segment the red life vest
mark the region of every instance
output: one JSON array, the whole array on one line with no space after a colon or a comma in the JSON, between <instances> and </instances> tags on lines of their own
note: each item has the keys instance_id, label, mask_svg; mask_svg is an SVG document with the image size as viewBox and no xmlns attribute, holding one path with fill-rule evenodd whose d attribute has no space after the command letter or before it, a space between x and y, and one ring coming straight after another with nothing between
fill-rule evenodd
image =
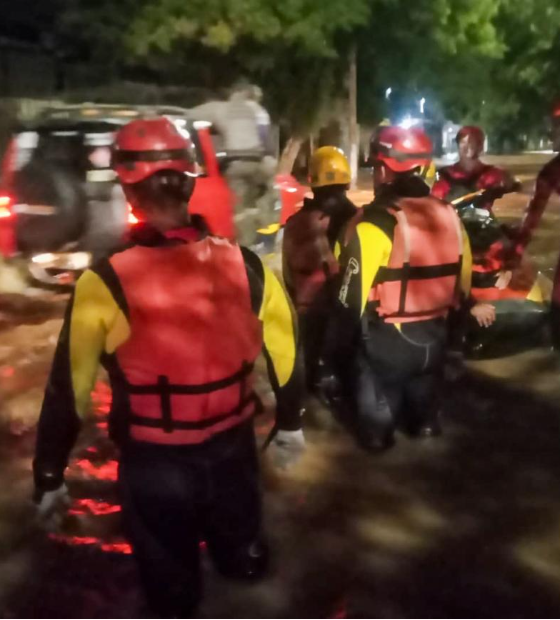
<instances>
[{"instance_id":1,"label":"red life vest","mask_svg":"<svg viewBox=\"0 0 560 620\"><path fill-rule=\"evenodd\" d=\"M462 233L459 217L451 205L428 197L424 198L406 198L399 200L396 207L389 209L397 221L394 231L393 244L388 266L380 268L370 295L370 301L376 303L376 312L388 322L399 323L426 320L446 315L449 309L456 304L462 257Z\"/></svg>"},{"instance_id":2,"label":"red life vest","mask_svg":"<svg viewBox=\"0 0 560 620\"><path fill-rule=\"evenodd\" d=\"M243 257L238 246L217 238L207 238L197 242L161 247L136 246L112 257L110 261L120 281L129 309L130 337L115 353L125 378L131 408L130 435L133 440L161 444L199 444L251 417L255 413L256 399L252 387L252 367L262 348L262 330L260 322L252 310L249 285Z\"/></svg>"},{"instance_id":3,"label":"red life vest","mask_svg":"<svg viewBox=\"0 0 560 620\"><path fill-rule=\"evenodd\" d=\"M327 231L330 223L330 217L318 209L302 209L288 220L284 231L283 252L283 258L289 274L291 292L298 312L304 311L312 304L325 285L328 279L337 274L339 268L338 263L330 247Z\"/></svg>"}]
</instances>

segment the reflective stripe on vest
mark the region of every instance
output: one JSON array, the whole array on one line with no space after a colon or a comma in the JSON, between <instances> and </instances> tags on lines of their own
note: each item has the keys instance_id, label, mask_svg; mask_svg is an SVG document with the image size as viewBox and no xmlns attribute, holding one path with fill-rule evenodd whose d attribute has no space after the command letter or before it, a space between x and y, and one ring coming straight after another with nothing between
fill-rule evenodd
<instances>
[{"instance_id":1,"label":"reflective stripe on vest","mask_svg":"<svg viewBox=\"0 0 560 620\"><path fill-rule=\"evenodd\" d=\"M388 266L380 268L369 297L370 301L375 303L377 314L389 322L408 322L445 316L449 309L456 304L463 251L463 239L460 221L452 206L430 198L407 198L399 201L396 208L389 209L396 219L392 250Z\"/></svg>"},{"instance_id":2,"label":"reflective stripe on vest","mask_svg":"<svg viewBox=\"0 0 560 620\"><path fill-rule=\"evenodd\" d=\"M240 248L220 239L207 238L198 242L162 247L135 247L111 257L111 263L120 281L129 309L130 337L115 353L125 379L130 402L130 435L133 440L163 444L194 444L201 443L251 417L255 413L256 399L252 387L252 368L262 346L262 327L252 310L248 279Z\"/></svg>"}]
</instances>

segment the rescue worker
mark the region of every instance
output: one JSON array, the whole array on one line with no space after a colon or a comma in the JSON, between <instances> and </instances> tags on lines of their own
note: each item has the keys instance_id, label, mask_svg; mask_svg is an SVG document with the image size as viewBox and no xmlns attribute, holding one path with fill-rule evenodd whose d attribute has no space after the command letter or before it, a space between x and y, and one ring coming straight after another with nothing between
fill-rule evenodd
<instances>
[{"instance_id":1,"label":"rescue worker","mask_svg":"<svg viewBox=\"0 0 560 620\"><path fill-rule=\"evenodd\" d=\"M270 131L270 116L261 104L262 94L261 89L244 81L235 85L227 101L212 101L193 108L189 112L192 119L211 122L219 131L223 139L223 148L227 157L225 176L235 198L235 222L236 236L239 243L249 246L255 242L258 229L268 225L273 209L273 180L276 170L276 160L273 156Z\"/></svg>"},{"instance_id":2,"label":"rescue worker","mask_svg":"<svg viewBox=\"0 0 560 620\"><path fill-rule=\"evenodd\" d=\"M297 310L303 346L308 391L315 392L320 383L319 366L325 331L333 298L332 282L338 271L338 262L333 253L335 245L345 225L358 211L346 195L351 179L350 165L343 152L336 147L326 146L318 149L311 157L309 168L309 179L314 197L305 199L303 207L286 222L283 240L283 274L285 283Z\"/></svg>"},{"instance_id":3,"label":"rescue worker","mask_svg":"<svg viewBox=\"0 0 560 620\"><path fill-rule=\"evenodd\" d=\"M269 153L272 152L271 137L271 119L269 113L262 105L263 97L263 91L259 86L250 84L245 86L245 90L247 98L247 102L254 111L260 140L262 146L265 152Z\"/></svg>"},{"instance_id":4,"label":"rescue worker","mask_svg":"<svg viewBox=\"0 0 560 620\"><path fill-rule=\"evenodd\" d=\"M520 261L527 246L531 240L534 231L539 224L545 209L553 193L560 194L560 100L552 109L552 120L551 135L553 150L558 154L544 166L538 175L533 196L527 207L519 230L516 234L515 261ZM556 350L560 350L560 261L555 272L550 314L551 318L551 332L553 344Z\"/></svg>"},{"instance_id":5,"label":"rescue worker","mask_svg":"<svg viewBox=\"0 0 560 620\"><path fill-rule=\"evenodd\" d=\"M518 191L520 184L506 171L498 167L486 164L479 159L484 150L486 137L481 128L474 126L465 126L458 131L456 139L459 153L459 160L456 164L440 169L437 174L437 179L432 189L432 195L443 200L450 202L466 195L485 190L486 199L479 202L478 207L491 210L495 200L509 192Z\"/></svg>"},{"instance_id":6,"label":"rescue worker","mask_svg":"<svg viewBox=\"0 0 560 620\"><path fill-rule=\"evenodd\" d=\"M341 282L332 327L329 331L328 360L340 378L347 421L360 444L369 451L376 452L392 447L397 424L420 438L440 435L441 387L446 335L446 315L458 303L460 292L468 294L471 275L471 255L467 236L453 207L429 195L429 188L420 175L421 169L430 163L432 148L431 140L418 128L387 127L382 129L372 142L372 153L375 199L368 205L341 255ZM490 325L494 318L494 308L488 305L479 305L470 310L481 325Z\"/></svg>"},{"instance_id":7,"label":"rescue worker","mask_svg":"<svg viewBox=\"0 0 560 620\"><path fill-rule=\"evenodd\" d=\"M304 447L293 318L288 300L277 278L251 252L222 239L206 236L185 209L195 184L191 142L166 118L151 118L131 122L117 133L114 156L116 171L135 214L147 223L140 227L130 247L85 272L79 280L65 318L41 412L34 465L35 497L43 514L65 495L64 472L83 421L87 416L89 399L100 361L108 370L113 391L110 433L120 450L119 480L125 529L132 545L151 612L161 617L189 617L202 597L199 543L203 537L219 571L228 577L252 580L263 575L267 562L267 548L261 532L261 506L257 457L252 419L258 410L258 399L253 390L253 366L264 346L272 386L277 395L277 433L270 446L275 458L286 463L298 457Z\"/></svg>"}]
</instances>

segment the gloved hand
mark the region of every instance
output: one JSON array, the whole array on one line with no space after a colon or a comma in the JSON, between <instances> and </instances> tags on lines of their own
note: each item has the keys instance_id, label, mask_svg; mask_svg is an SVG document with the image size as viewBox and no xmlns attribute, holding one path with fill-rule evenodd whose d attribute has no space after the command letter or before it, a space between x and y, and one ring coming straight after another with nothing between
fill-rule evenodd
<instances>
[{"instance_id":1,"label":"gloved hand","mask_svg":"<svg viewBox=\"0 0 560 620\"><path fill-rule=\"evenodd\" d=\"M268 448L273 464L280 469L287 469L297 463L301 457L305 449L305 439L302 430L292 431L279 430L272 440Z\"/></svg>"},{"instance_id":2,"label":"gloved hand","mask_svg":"<svg viewBox=\"0 0 560 620\"><path fill-rule=\"evenodd\" d=\"M37 516L39 521L44 525L50 528L57 526L61 520L63 512L69 507L71 502L66 485L62 484L59 488L52 491L40 492L35 492L34 501L37 507Z\"/></svg>"}]
</instances>

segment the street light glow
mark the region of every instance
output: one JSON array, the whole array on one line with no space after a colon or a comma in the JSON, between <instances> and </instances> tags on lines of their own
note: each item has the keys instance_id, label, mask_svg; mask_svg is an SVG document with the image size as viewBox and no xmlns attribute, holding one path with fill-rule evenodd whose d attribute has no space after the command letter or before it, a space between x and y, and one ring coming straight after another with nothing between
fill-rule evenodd
<instances>
[{"instance_id":1,"label":"street light glow","mask_svg":"<svg viewBox=\"0 0 560 620\"><path fill-rule=\"evenodd\" d=\"M400 121L399 126L404 128L405 129L410 129L410 128L418 125L421 123L420 119L414 118L413 118L409 115L407 115L407 116L403 118L401 122Z\"/></svg>"}]
</instances>

